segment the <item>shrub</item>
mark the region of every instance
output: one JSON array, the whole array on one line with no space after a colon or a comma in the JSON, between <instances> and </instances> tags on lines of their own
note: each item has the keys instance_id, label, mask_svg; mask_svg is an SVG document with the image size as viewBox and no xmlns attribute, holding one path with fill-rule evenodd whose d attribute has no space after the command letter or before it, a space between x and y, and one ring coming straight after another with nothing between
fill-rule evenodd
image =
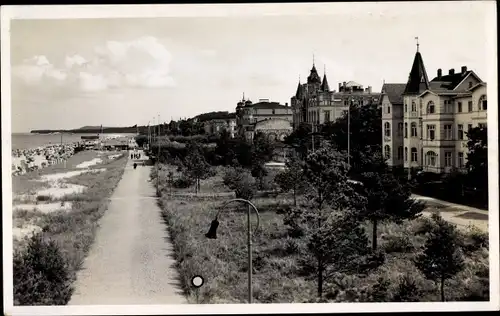
<instances>
[{"instance_id":1,"label":"shrub","mask_svg":"<svg viewBox=\"0 0 500 316\"><path fill-rule=\"evenodd\" d=\"M415 249L411 240L408 235L404 235L402 236L389 236L387 241L384 246L385 253L402 252L409 252Z\"/></svg>"},{"instance_id":2,"label":"shrub","mask_svg":"<svg viewBox=\"0 0 500 316\"><path fill-rule=\"evenodd\" d=\"M415 279L409 274L405 274L399 278L399 280L394 297L394 301L399 302L419 302L422 294L421 291L418 287Z\"/></svg>"},{"instance_id":3,"label":"shrub","mask_svg":"<svg viewBox=\"0 0 500 316\"><path fill-rule=\"evenodd\" d=\"M488 249L489 245L489 239L488 234L473 226L470 227L468 232L464 234L463 239L462 246L463 250L467 253L471 253L476 251L482 248Z\"/></svg>"},{"instance_id":4,"label":"shrub","mask_svg":"<svg viewBox=\"0 0 500 316\"><path fill-rule=\"evenodd\" d=\"M375 284L368 290L368 301L373 302L386 302L390 301L389 294L389 289L390 281L387 279L383 277L379 277L379 278Z\"/></svg>"},{"instance_id":5,"label":"shrub","mask_svg":"<svg viewBox=\"0 0 500 316\"><path fill-rule=\"evenodd\" d=\"M47 195L39 195L36 197L36 201L38 202L42 202L51 201L51 197Z\"/></svg>"},{"instance_id":6,"label":"shrub","mask_svg":"<svg viewBox=\"0 0 500 316\"><path fill-rule=\"evenodd\" d=\"M42 234L36 234L30 239L26 248L15 252L13 262L14 301L16 305L65 305L70 300L72 292L71 281L69 276L68 267L59 249L54 241L47 241L43 240Z\"/></svg>"},{"instance_id":7,"label":"shrub","mask_svg":"<svg viewBox=\"0 0 500 316\"><path fill-rule=\"evenodd\" d=\"M188 177L182 177L174 180L173 183L172 183L175 188L182 188L180 189L188 188L194 184L194 180Z\"/></svg>"}]
</instances>

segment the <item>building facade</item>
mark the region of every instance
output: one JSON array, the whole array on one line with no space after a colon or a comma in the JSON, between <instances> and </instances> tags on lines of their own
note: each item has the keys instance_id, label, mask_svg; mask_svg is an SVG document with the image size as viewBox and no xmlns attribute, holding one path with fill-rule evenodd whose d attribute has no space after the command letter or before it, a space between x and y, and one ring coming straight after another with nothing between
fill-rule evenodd
<instances>
[{"instance_id":1,"label":"building facade","mask_svg":"<svg viewBox=\"0 0 500 316\"><path fill-rule=\"evenodd\" d=\"M205 121L203 123L204 130L206 134L218 134L225 130L230 134L231 138L234 138L236 131L236 113L230 113L222 118L217 118Z\"/></svg>"},{"instance_id":2,"label":"building facade","mask_svg":"<svg viewBox=\"0 0 500 316\"><path fill-rule=\"evenodd\" d=\"M292 130L293 115L291 107L287 104L283 105L276 102L271 102L267 99L261 99L256 103L252 103L252 101L243 99L237 103L236 112L236 127L237 133L243 135L248 139L253 139L254 134L257 132L262 132L267 135L271 139L283 140Z\"/></svg>"},{"instance_id":3,"label":"building facade","mask_svg":"<svg viewBox=\"0 0 500 316\"><path fill-rule=\"evenodd\" d=\"M293 111L293 125L296 129L300 124L305 123L311 124L314 127L328 122L332 122L343 115L351 103L361 106L374 102L380 102L381 93L372 92L371 86L364 89L363 86L353 81L339 83L339 91L330 90L326 74L326 72L321 80L313 62L313 66L307 79L307 82L303 84L299 81L296 93L291 99L291 104Z\"/></svg>"},{"instance_id":4,"label":"building facade","mask_svg":"<svg viewBox=\"0 0 500 316\"><path fill-rule=\"evenodd\" d=\"M382 105L383 109L382 120L382 130L383 151L389 165L420 169L427 172L446 173L454 169L464 170L465 166L467 153L467 139L466 134L469 129L480 126L486 126L487 118L487 108L486 85L474 72L462 66L460 72L450 69L447 75L442 75L442 70L438 68L436 77L429 81L421 53L417 50L408 80L402 91L402 84L385 84L382 90Z\"/></svg>"}]
</instances>

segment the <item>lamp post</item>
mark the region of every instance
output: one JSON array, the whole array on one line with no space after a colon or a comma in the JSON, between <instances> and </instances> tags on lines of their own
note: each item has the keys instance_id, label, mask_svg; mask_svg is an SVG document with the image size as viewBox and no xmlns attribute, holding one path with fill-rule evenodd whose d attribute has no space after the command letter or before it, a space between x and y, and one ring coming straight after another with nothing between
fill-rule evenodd
<instances>
[{"instance_id":1,"label":"lamp post","mask_svg":"<svg viewBox=\"0 0 500 316\"><path fill-rule=\"evenodd\" d=\"M208 232L205 236L210 239L217 239L216 231L219 225L218 218L221 213L228 204L234 202L240 202L244 203L248 205L247 220L247 235L248 257L248 303L251 304L253 295L252 290L252 243L251 220L251 212L252 208L255 212L257 217L257 224L253 234L254 236L257 231L259 227L260 219L259 213L255 205L246 199L237 198L228 201L223 204L212 223Z\"/></svg>"}]
</instances>

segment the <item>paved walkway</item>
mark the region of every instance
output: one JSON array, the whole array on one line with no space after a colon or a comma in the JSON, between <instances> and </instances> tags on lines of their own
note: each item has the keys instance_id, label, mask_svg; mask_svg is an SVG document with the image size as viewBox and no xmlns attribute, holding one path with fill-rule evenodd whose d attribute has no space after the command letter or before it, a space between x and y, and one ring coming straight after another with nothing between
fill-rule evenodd
<instances>
[{"instance_id":1,"label":"paved walkway","mask_svg":"<svg viewBox=\"0 0 500 316\"><path fill-rule=\"evenodd\" d=\"M478 228L484 232L488 232L488 211L444 201L430 197L423 196L417 195L412 195L413 198L423 201L427 201L444 206L447 209L439 210L442 218L451 223L455 224L458 228L465 229L469 226L474 226ZM428 211L424 211L423 214L425 216L431 216L433 212ZM471 218L472 216L477 218Z\"/></svg>"},{"instance_id":2,"label":"paved walkway","mask_svg":"<svg viewBox=\"0 0 500 316\"><path fill-rule=\"evenodd\" d=\"M133 161L129 160L123 176L110 200L109 208L101 219L96 239L85 261L82 269L78 272L75 284L75 291L68 305L95 305L176 304L187 303L178 285L172 246L167 239L166 227L161 217L159 208L156 203L154 186L148 182L151 166L139 166L134 170Z\"/></svg>"}]
</instances>

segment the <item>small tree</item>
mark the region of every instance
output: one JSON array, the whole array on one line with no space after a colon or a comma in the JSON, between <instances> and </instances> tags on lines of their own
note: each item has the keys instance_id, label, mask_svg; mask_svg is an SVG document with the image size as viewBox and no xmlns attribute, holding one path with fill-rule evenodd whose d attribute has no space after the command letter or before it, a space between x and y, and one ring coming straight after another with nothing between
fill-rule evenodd
<instances>
[{"instance_id":1,"label":"small tree","mask_svg":"<svg viewBox=\"0 0 500 316\"><path fill-rule=\"evenodd\" d=\"M287 159L286 164L286 170L283 171L277 174L275 178L275 181L278 185L282 191L287 192L291 190L293 191L294 202L294 206L298 205L297 204L297 193L299 193L300 189L304 187L303 174L303 164L296 155L292 155Z\"/></svg>"},{"instance_id":2,"label":"small tree","mask_svg":"<svg viewBox=\"0 0 500 316\"><path fill-rule=\"evenodd\" d=\"M17 305L66 305L70 299L72 294L71 279L69 275L67 264L59 249L54 241L45 241L41 234L36 234L28 240L27 248L14 253L13 266L14 300Z\"/></svg>"},{"instance_id":3,"label":"small tree","mask_svg":"<svg viewBox=\"0 0 500 316\"><path fill-rule=\"evenodd\" d=\"M414 278L407 274L405 274L399 278L398 284L394 298L394 301L399 302L418 302L421 297L421 291L418 287L416 283Z\"/></svg>"},{"instance_id":4,"label":"small tree","mask_svg":"<svg viewBox=\"0 0 500 316\"><path fill-rule=\"evenodd\" d=\"M318 296L322 297L324 281L332 275L333 271L349 271L358 269L357 258L366 253L367 247L366 235L353 212L363 205L363 198L357 195L348 182L346 157L326 146L308 155L304 165L304 178L308 185L308 192L306 196L310 203L309 207L300 212L293 210L285 217L285 221L293 227L300 227L305 232L309 251L302 263L309 270L313 270L317 276L318 286Z\"/></svg>"},{"instance_id":5,"label":"small tree","mask_svg":"<svg viewBox=\"0 0 500 316\"><path fill-rule=\"evenodd\" d=\"M135 140L137 144L139 147L143 147L145 143L148 143L148 136L146 135L140 135L136 136Z\"/></svg>"},{"instance_id":6,"label":"small tree","mask_svg":"<svg viewBox=\"0 0 500 316\"><path fill-rule=\"evenodd\" d=\"M195 180L195 190L197 194L200 190L200 180L204 179L210 175L210 165L206 161L201 150L197 144L192 144L188 150L189 154L185 159L185 166L187 175Z\"/></svg>"},{"instance_id":7,"label":"small tree","mask_svg":"<svg viewBox=\"0 0 500 316\"><path fill-rule=\"evenodd\" d=\"M433 215L434 225L429 233L421 254L417 256L415 263L416 267L423 273L426 278L435 282L440 285L441 301L445 302L445 290L444 292L445 281L453 277L464 268L464 259L460 245L459 234L456 227L442 219L440 215Z\"/></svg>"},{"instance_id":8,"label":"small tree","mask_svg":"<svg viewBox=\"0 0 500 316\"><path fill-rule=\"evenodd\" d=\"M411 192L408 184L404 184L397 180L392 173L385 170L381 172L366 172L362 173L360 179L363 184L364 190L364 194L367 200L366 208L360 215L364 218L368 219L372 224L372 248L375 252L377 248L377 242L378 224L389 220L397 222L407 219L413 219L417 217L424 208L424 204L411 198ZM375 157L374 160L380 160L380 157Z\"/></svg>"},{"instance_id":9,"label":"small tree","mask_svg":"<svg viewBox=\"0 0 500 316\"><path fill-rule=\"evenodd\" d=\"M488 158L487 135L487 127L477 127L468 131L466 135L468 139L467 145L468 149L466 168L467 168L467 176L470 183L481 192L482 192L484 201L487 201L488 191Z\"/></svg>"}]
</instances>

